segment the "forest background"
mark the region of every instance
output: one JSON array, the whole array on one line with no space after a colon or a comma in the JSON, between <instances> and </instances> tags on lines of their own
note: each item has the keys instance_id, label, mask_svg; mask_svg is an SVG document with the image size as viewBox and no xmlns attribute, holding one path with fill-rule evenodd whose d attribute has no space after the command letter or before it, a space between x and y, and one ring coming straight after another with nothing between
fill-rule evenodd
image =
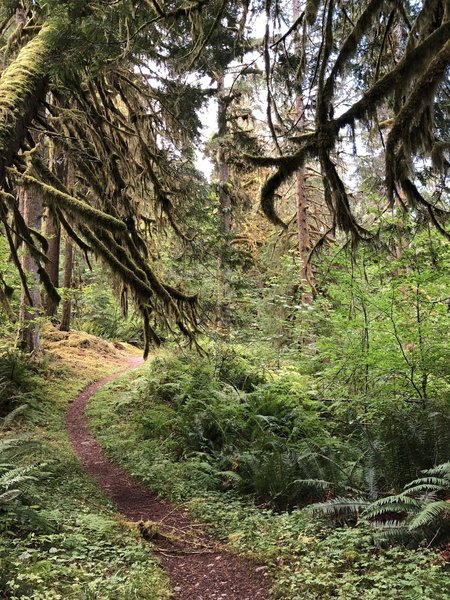
<instances>
[{"instance_id":1,"label":"forest background","mask_svg":"<svg viewBox=\"0 0 450 600\"><path fill-rule=\"evenodd\" d=\"M450 531L449 278L450 251L448 225L450 6L445 0L340 2L332 0L159 2L155 1L1 1L0 147L0 404L2 459L0 482L0 565L0 591L8 598L65 597L45 563L49 536L61 534L75 508L53 517L40 479L62 470L61 461L43 467L41 429L49 421L57 429L59 405L45 386L59 386L49 344L61 343L70 359L70 329L138 346L151 363L144 380L130 378L130 392L115 406L105 397L92 407L92 421L107 450L162 494L183 503L201 497L200 518L211 521L241 551L262 557L275 570L275 594L284 598L425 598L447 598ZM105 581L83 566L77 598L91 585L95 598ZM198 169L199 152L214 165L210 181ZM32 553L34 568L23 574L20 555ZM66 582L75 577L62 558L59 567ZM249 533L259 527L263 542L256 547ZM93 345L92 338L79 333L78 347ZM214 132L206 142L201 132L204 120Z\"/></svg>"}]
</instances>

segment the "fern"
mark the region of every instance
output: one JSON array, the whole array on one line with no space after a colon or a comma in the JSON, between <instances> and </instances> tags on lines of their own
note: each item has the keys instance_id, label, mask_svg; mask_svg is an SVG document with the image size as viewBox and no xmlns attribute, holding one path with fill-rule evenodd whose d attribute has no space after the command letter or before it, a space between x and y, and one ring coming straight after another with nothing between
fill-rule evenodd
<instances>
[{"instance_id":1,"label":"fern","mask_svg":"<svg viewBox=\"0 0 450 600\"><path fill-rule=\"evenodd\" d=\"M424 472L425 474L433 476L442 476L446 479L449 484L450 482L450 462L446 462L425 471Z\"/></svg>"},{"instance_id":2,"label":"fern","mask_svg":"<svg viewBox=\"0 0 450 600\"><path fill-rule=\"evenodd\" d=\"M370 519L393 511L395 512L399 512L411 510L420 507L420 501L402 493L400 494L386 497L379 499L371 504L364 512L364 516Z\"/></svg>"},{"instance_id":3,"label":"fern","mask_svg":"<svg viewBox=\"0 0 450 600\"><path fill-rule=\"evenodd\" d=\"M424 506L420 512L411 519L408 525L408 529L411 531L424 528L429 527L436 523L446 519L449 520L450 512L450 502L446 501L436 501Z\"/></svg>"},{"instance_id":4,"label":"fern","mask_svg":"<svg viewBox=\"0 0 450 600\"><path fill-rule=\"evenodd\" d=\"M22 467L10 468L4 473L0 477L0 490L2 489L9 490L12 486L19 485L25 487L23 484L30 481L36 481L36 477L32 476L28 474L36 467L32 466L28 466L26 467Z\"/></svg>"},{"instance_id":5,"label":"fern","mask_svg":"<svg viewBox=\"0 0 450 600\"><path fill-rule=\"evenodd\" d=\"M404 489L410 491L415 488L419 486L425 487L426 486L435 486L440 488L444 488L450 484L450 480L447 478L441 478L433 476L426 477L420 478L411 482L404 487Z\"/></svg>"},{"instance_id":6,"label":"fern","mask_svg":"<svg viewBox=\"0 0 450 600\"><path fill-rule=\"evenodd\" d=\"M291 482L290 485L297 485L307 487L318 490L325 491L329 489L333 484L330 482L325 480L309 478L310 479L296 479Z\"/></svg>"},{"instance_id":7,"label":"fern","mask_svg":"<svg viewBox=\"0 0 450 600\"><path fill-rule=\"evenodd\" d=\"M363 497L357 498L337 497L326 502L318 503L313 504L309 509L315 514L331 517L336 520L340 520L347 517L356 517L368 506L368 501Z\"/></svg>"},{"instance_id":8,"label":"fern","mask_svg":"<svg viewBox=\"0 0 450 600\"><path fill-rule=\"evenodd\" d=\"M450 493L450 463L447 462L422 472L424 476L407 484L402 493L380 499L370 505L364 512L364 516L370 520L374 526L383 530L380 540L387 540L392 539L395 533L403 543L416 544L425 539L429 544L436 543L444 543L450 539L450 503L447 499ZM392 520L387 520L393 512L401 516L394 526Z\"/></svg>"},{"instance_id":9,"label":"fern","mask_svg":"<svg viewBox=\"0 0 450 600\"><path fill-rule=\"evenodd\" d=\"M365 498L359 497L354 498L338 497L326 502L314 504L311 508L313 513L327 516L337 521L352 518L356 519L360 516L369 522L376 531L374 538L378 543L399 543L409 545L416 545L426 540L429 545L443 543L450 541L450 463L445 463L422 472L423 476L407 484L402 492L394 495L384 497L370 503Z\"/></svg>"}]
</instances>

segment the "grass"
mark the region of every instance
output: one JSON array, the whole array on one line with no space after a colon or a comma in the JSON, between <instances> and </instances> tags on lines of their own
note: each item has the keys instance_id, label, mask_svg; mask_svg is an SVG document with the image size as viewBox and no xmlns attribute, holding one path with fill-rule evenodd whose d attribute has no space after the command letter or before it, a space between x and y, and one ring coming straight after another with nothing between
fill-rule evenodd
<instances>
[{"instance_id":1,"label":"grass","mask_svg":"<svg viewBox=\"0 0 450 600\"><path fill-rule=\"evenodd\" d=\"M111 384L94 396L88 408L90 422L99 440L109 455L162 496L186 505L194 516L210 525L216 536L228 545L229 551L248 555L266 564L274 578L273 597L285 600L325 600L331 598L346 600L398 600L446 600L450 595L450 581L445 554L424 547L414 550L397 547L377 548L373 543L373 531L363 525L357 528L344 527L336 528L315 518L306 510L294 510L289 513L275 513L262 507L255 507L250 500L216 488L216 478L209 472L210 466L199 453L180 457L175 448L179 449L179 440L175 441L166 420L171 410L170 399L157 401L148 395L148 377L161 363L155 361ZM150 414L154 427L152 436L142 421ZM165 389L169 389L171 384L165 372Z\"/></svg>"},{"instance_id":2,"label":"grass","mask_svg":"<svg viewBox=\"0 0 450 600\"><path fill-rule=\"evenodd\" d=\"M121 519L82 469L71 449L65 432L64 415L69 402L89 383L123 367L124 348L118 349L91 336L76 333L63 340L56 340L57 332L47 338L47 354L33 376L35 396L31 413L25 413L11 430L2 432L2 437L21 436L22 451L12 457L15 465L35 465L36 479L27 483L21 505L13 506L0 518L0 596L13 600L130 600L135 599L164 600L170 597L169 583L152 552L151 545L142 541L132 526Z\"/></svg>"}]
</instances>

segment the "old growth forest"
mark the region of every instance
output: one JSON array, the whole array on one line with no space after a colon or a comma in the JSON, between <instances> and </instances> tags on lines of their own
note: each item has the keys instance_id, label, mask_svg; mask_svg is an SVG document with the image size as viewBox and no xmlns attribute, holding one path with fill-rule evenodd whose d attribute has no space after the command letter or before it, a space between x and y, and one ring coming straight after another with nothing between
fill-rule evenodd
<instances>
[{"instance_id":1,"label":"old growth forest","mask_svg":"<svg viewBox=\"0 0 450 600\"><path fill-rule=\"evenodd\" d=\"M450 0L0 0L0 600L449 600L450 585Z\"/></svg>"}]
</instances>

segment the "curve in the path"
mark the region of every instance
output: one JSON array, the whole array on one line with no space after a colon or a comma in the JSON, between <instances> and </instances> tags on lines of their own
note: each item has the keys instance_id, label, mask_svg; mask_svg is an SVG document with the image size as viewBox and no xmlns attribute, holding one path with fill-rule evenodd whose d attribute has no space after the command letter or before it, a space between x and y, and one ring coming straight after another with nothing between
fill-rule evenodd
<instances>
[{"instance_id":1,"label":"curve in the path","mask_svg":"<svg viewBox=\"0 0 450 600\"><path fill-rule=\"evenodd\" d=\"M66 420L70 441L88 473L92 476L105 494L125 517L132 521L150 521L158 524L156 528L152 527L151 531L141 526L143 536L151 538L159 552L162 566L168 573L172 583L173 597L179 600L267 600L269 596L269 583L264 574L265 569L240 557L222 551L213 540L199 530L198 525L191 520L185 511L157 498L144 486L132 478L120 467L106 457L101 447L90 433L85 413L85 409L90 397L99 389L128 370L139 366L142 360L133 358L127 361L127 367L94 383L81 392L67 411Z\"/></svg>"}]
</instances>

